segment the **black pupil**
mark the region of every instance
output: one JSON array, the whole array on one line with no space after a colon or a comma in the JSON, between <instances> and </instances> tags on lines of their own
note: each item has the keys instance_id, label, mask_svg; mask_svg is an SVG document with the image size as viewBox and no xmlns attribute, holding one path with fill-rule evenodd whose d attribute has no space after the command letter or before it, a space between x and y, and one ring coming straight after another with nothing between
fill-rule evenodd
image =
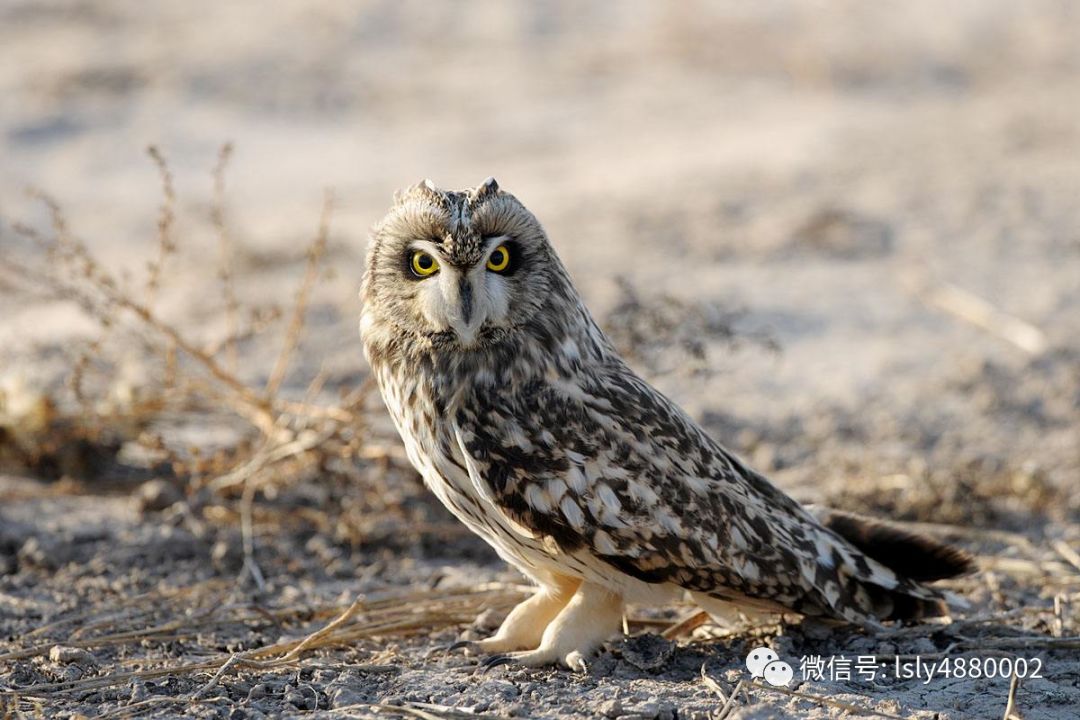
<instances>
[{"instance_id":1,"label":"black pupil","mask_svg":"<svg viewBox=\"0 0 1080 720\"><path fill-rule=\"evenodd\" d=\"M420 269L424 270L428 270L432 267L433 261L429 255L425 254L420 254L417 258L417 265Z\"/></svg>"},{"instance_id":2,"label":"black pupil","mask_svg":"<svg viewBox=\"0 0 1080 720\"><path fill-rule=\"evenodd\" d=\"M504 261L504 251L498 248L493 254L491 260L492 264L497 265L495 266L501 265Z\"/></svg>"}]
</instances>

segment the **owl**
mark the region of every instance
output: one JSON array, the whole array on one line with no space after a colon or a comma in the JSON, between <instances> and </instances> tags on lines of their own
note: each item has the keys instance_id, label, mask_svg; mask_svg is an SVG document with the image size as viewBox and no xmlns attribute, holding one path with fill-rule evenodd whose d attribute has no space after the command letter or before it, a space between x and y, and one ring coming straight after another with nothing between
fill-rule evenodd
<instances>
[{"instance_id":1,"label":"owl","mask_svg":"<svg viewBox=\"0 0 1080 720\"><path fill-rule=\"evenodd\" d=\"M684 411L627 366L590 314L539 222L521 202L489 179L474 189L448 192L427 181L398 193L388 214L374 227L362 287L361 335L366 356L411 463L448 510L539 586L534 595L514 608L493 636L475 644L480 650L530 667L556 663L579 670L596 648L621 628L625 602L660 603L687 598L715 617L730 618L733 610L750 615L790 612L878 629L883 621L945 615L954 598L926 583L970 571L972 558L960 551L877 520L802 507L714 440Z\"/></svg>"}]
</instances>

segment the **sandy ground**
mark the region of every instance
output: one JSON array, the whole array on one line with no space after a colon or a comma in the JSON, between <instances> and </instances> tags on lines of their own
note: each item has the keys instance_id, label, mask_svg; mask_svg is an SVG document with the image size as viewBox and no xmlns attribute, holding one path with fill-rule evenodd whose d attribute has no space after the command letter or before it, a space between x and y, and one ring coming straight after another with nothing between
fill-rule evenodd
<instances>
[{"instance_id":1,"label":"sandy ground","mask_svg":"<svg viewBox=\"0 0 1080 720\"><path fill-rule=\"evenodd\" d=\"M704 632L669 643L657 634L681 609L636 609L632 637L611 642L585 675L505 668L477 674L477 660L437 649L496 623L520 579L453 523L399 460L375 469L409 512L365 518L345 533L314 522L257 522L255 554L268 582L262 591L242 579L237 518L204 512L208 498L183 493L184 479L164 478L177 497L138 499L146 473L123 465L59 481L6 466L0 483L0 706L30 715L257 717L302 712L329 717L370 716L382 703L455 718L449 709L494 716L700 718L719 716L724 702L701 676L703 667L725 694L747 676L741 661L750 647L767 643L792 662L809 655L1039 658L1044 677L1021 682L1015 701L1023 719L1080 717L1080 569L1069 559L1080 543L1080 15L1071 3L1049 2L794 3L659 4L310 2L255 3L4 2L0 11L0 250L29 263L36 250L16 226L49 227L45 211L24 189L36 187L58 199L73 229L106 265L139 274L153 254L161 188L144 146L158 145L174 172L181 253L171 259L157 305L169 321L209 343L223 335L210 176L222 142L236 143L227 175L227 225L236 245L237 292L251 304L290 303L326 187L336 193L326 272L315 288L303 347L285 389L296 394L322 369L330 389L357 387L367 374L355 329L366 233L396 189L427 176L444 186L467 186L493 175L540 216L590 306L638 368L725 443L797 497L923 524L979 555L981 574L956 585L974 604L953 628L918 628L878 638L799 625ZM428 593L462 593L487 612L476 625L452 613L427 631L386 630L278 669L235 668L210 685L213 669L85 684L88 679L224 657L319 628L358 593L392 606ZM0 375L8 400L26 389L61 394L72 347L97 330L76 309L24 291L10 278L0 280ZM898 717L1001 718L1010 681L965 678L800 680L797 691ZM753 687L728 708L728 718L839 717L848 709ZM318 476L298 478L265 511L346 508L361 488L323 484ZM231 437L216 422L194 415L165 423L176 441L216 448ZM264 382L277 350L258 338L240 345L240 376ZM396 446L375 401L372 436ZM128 627L137 637L88 642ZM122 372L140 378L137 352ZM474 597L484 582L503 595ZM48 652L87 641L90 650Z\"/></svg>"}]
</instances>

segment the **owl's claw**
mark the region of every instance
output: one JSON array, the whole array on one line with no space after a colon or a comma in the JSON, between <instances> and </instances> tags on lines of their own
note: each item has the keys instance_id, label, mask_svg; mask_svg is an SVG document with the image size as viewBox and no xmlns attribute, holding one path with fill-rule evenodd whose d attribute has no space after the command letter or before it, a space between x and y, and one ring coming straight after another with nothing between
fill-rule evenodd
<instances>
[{"instance_id":1,"label":"owl's claw","mask_svg":"<svg viewBox=\"0 0 1080 720\"><path fill-rule=\"evenodd\" d=\"M485 674L497 667L514 663L517 659L510 654L501 654L492 656L483 661L478 668L481 674Z\"/></svg>"},{"instance_id":2,"label":"owl's claw","mask_svg":"<svg viewBox=\"0 0 1080 720\"><path fill-rule=\"evenodd\" d=\"M558 665L580 673L588 673L588 666L584 655L578 651L573 651L562 657L548 650L539 649L534 651L518 652L494 655L483 661L478 668L478 671L484 674L499 666L515 664L531 668L537 668L547 665Z\"/></svg>"},{"instance_id":3,"label":"owl's claw","mask_svg":"<svg viewBox=\"0 0 1080 720\"><path fill-rule=\"evenodd\" d=\"M588 674L589 670L588 665L584 656L580 652L574 651L567 655L563 660L564 663L570 670L584 674Z\"/></svg>"}]
</instances>

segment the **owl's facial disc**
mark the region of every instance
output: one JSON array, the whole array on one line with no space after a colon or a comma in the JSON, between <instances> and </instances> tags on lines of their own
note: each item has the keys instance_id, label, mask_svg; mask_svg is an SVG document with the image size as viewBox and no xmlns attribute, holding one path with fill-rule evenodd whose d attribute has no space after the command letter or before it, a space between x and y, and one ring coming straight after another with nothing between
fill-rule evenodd
<instances>
[{"instance_id":1,"label":"owl's facial disc","mask_svg":"<svg viewBox=\"0 0 1080 720\"><path fill-rule=\"evenodd\" d=\"M452 332L461 346L466 348L475 345L484 327L507 325L509 305L508 278L501 274L511 266L511 250L505 245L506 237L485 238L485 250L479 261L468 267L452 264L436 243L424 241L416 242L410 249L410 266L417 283L417 298L420 314L436 333ZM431 271L430 260L437 264L437 270ZM416 252L429 256L417 258Z\"/></svg>"}]
</instances>

